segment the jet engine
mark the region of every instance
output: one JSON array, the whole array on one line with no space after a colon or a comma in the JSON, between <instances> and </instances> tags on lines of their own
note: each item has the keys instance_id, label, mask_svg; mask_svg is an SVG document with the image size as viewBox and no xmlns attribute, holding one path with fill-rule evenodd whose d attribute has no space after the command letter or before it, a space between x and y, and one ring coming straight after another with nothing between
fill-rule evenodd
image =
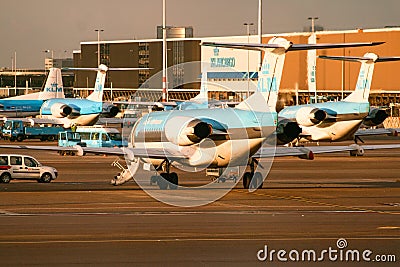
<instances>
[{"instance_id":1,"label":"jet engine","mask_svg":"<svg viewBox=\"0 0 400 267\"><path fill-rule=\"evenodd\" d=\"M295 122L291 121L287 119L283 119L278 121L276 130L278 142L280 144L286 144L292 141L298 137L302 131L298 124Z\"/></svg>"},{"instance_id":2,"label":"jet engine","mask_svg":"<svg viewBox=\"0 0 400 267\"><path fill-rule=\"evenodd\" d=\"M103 104L102 113L105 117L112 118L116 116L120 111L120 109L116 106L109 104Z\"/></svg>"},{"instance_id":3,"label":"jet engine","mask_svg":"<svg viewBox=\"0 0 400 267\"><path fill-rule=\"evenodd\" d=\"M296 120L299 125L305 126L307 127L312 126L318 124L324 120L325 120L327 116L326 112L320 109L312 107L304 107L299 109L296 113Z\"/></svg>"},{"instance_id":4,"label":"jet engine","mask_svg":"<svg viewBox=\"0 0 400 267\"><path fill-rule=\"evenodd\" d=\"M187 117L178 116L170 118L166 123L165 128L165 135L168 141L177 145L186 146L198 143L209 136L212 132L212 126L209 124L198 119Z\"/></svg>"},{"instance_id":5,"label":"jet engine","mask_svg":"<svg viewBox=\"0 0 400 267\"><path fill-rule=\"evenodd\" d=\"M61 103L56 103L52 105L51 106L51 114L57 118L61 118L69 116L72 113L73 109L69 106L67 104Z\"/></svg>"},{"instance_id":6,"label":"jet engine","mask_svg":"<svg viewBox=\"0 0 400 267\"><path fill-rule=\"evenodd\" d=\"M367 117L363 120L363 124L367 126L376 126L382 123L388 116L388 115L385 110L380 109L376 108L371 108L371 109Z\"/></svg>"}]
</instances>

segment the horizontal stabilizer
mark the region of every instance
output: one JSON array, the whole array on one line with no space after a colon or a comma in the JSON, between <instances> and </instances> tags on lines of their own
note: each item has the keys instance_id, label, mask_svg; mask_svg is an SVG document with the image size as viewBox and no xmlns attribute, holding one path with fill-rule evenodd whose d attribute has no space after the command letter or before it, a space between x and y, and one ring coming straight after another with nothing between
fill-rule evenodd
<instances>
[{"instance_id":1,"label":"horizontal stabilizer","mask_svg":"<svg viewBox=\"0 0 400 267\"><path fill-rule=\"evenodd\" d=\"M374 46L379 45L385 42L371 42L349 43L315 44L294 44L290 42L286 47L280 44L268 44L246 43L230 43L202 42L201 45L204 46L222 47L240 49L253 50L262 51L268 49L272 49L283 48L289 51L296 51L316 49L340 48L353 47Z\"/></svg>"},{"instance_id":2,"label":"horizontal stabilizer","mask_svg":"<svg viewBox=\"0 0 400 267\"><path fill-rule=\"evenodd\" d=\"M145 70L150 70L153 68L107 68L108 71L128 71ZM105 69L97 68L64 68L61 70L78 70L95 71L100 71Z\"/></svg>"},{"instance_id":3,"label":"horizontal stabilizer","mask_svg":"<svg viewBox=\"0 0 400 267\"><path fill-rule=\"evenodd\" d=\"M322 55L317 57L324 59L336 60L347 61L352 61L356 62L361 61L367 61L374 60L374 58L366 56L359 57L353 56L326 56ZM389 62L400 61L400 57L377 57L375 61L373 62Z\"/></svg>"}]
</instances>

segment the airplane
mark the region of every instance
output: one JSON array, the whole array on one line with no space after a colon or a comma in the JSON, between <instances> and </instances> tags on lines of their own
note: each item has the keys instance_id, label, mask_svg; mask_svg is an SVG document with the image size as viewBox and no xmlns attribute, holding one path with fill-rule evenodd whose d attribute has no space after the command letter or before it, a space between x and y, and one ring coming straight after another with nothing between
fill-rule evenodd
<instances>
[{"instance_id":1,"label":"airplane","mask_svg":"<svg viewBox=\"0 0 400 267\"><path fill-rule=\"evenodd\" d=\"M97 121L101 113L107 113L114 116L120 111L116 106L110 104L108 106L103 104L103 92L106 74L107 71L112 70L139 70L145 68L109 68L103 64L100 64L98 68L67 68L70 70L93 70L97 71L97 76L95 82L94 90L86 99L58 98L47 99L41 106L39 118L41 122L46 121L49 123L60 124L65 128L69 128L74 125L77 126L87 126L94 125Z\"/></svg>"},{"instance_id":2,"label":"airplane","mask_svg":"<svg viewBox=\"0 0 400 267\"><path fill-rule=\"evenodd\" d=\"M278 117L275 108L277 102L279 85L286 52L313 49L321 49L376 45L381 43L315 44L294 44L283 38L273 38L266 44L239 44L203 42L201 45L260 50L265 52L256 92L233 108L172 110L149 113L140 118L134 125L130 134L128 147L116 148L92 148L77 146L68 148L51 146L34 146L0 145L1 148L34 149L56 151L65 150L72 151L81 156L87 153L98 153L125 157L128 167L112 180L113 185L121 184L135 177L141 163L153 165L157 171L161 171L160 175L155 176L159 189L178 189L179 181L177 173L171 171L171 167L200 169L209 167L224 168L231 166L250 167L250 171L245 172L243 176L243 187L255 189L262 187L265 176L262 175L263 169L260 160L284 156L295 156L305 159L314 159L314 154L344 151L352 151L359 154L365 149L400 148L400 144L360 146L355 144L348 146L305 147L276 147ZM286 134L285 131L278 134Z\"/></svg>"},{"instance_id":3,"label":"airplane","mask_svg":"<svg viewBox=\"0 0 400 267\"><path fill-rule=\"evenodd\" d=\"M61 70L57 68L50 68L45 84L42 91L40 92L28 94L12 97L0 99L0 117L11 117L18 118L38 115L40 113L40 109L45 100L53 98L64 98L63 84L62 79Z\"/></svg>"},{"instance_id":4,"label":"airplane","mask_svg":"<svg viewBox=\"0 0 400 267\"><path fill-rule=\"evenodd\" d=\"M373 73L375 63L382 62L400 61L400 57L379 57L373 53L366 53L363 57L333 56L318 56L322 59L343 60L361 62L361 66L355 91L341 101L299 105L286 107L279 112L278 116L283 119L295 121L299 124L302 129L300 136L300 141L317 141L315 142L325 141L334 142L348 140L361 140L360 135L384 134L395 135L393 129L379 130L366 130L358 131L361 124L363 123L368 126L376 126L382 123L388 116L384 109L371 108L368 101Z\"/></svg>"}]
</instances>

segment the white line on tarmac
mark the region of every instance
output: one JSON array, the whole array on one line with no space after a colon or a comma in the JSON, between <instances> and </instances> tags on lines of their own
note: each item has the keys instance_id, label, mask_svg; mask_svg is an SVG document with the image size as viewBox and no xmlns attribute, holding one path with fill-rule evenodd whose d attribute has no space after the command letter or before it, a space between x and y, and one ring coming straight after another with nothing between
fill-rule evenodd
<instances>
[{"instance_id":1,"label":"white line on tarmac","mask_svg":"<svg viewBox=\"0 0 400 267\"><path fill-rule=\"evenodd\" d=\"M235 242L242 241L246 242L251 241L289 241L300 241L333 240L337 240L337 237L325 237L323 238L175 238L173 239L169 238L163 239L112 239L90 240L58 240L36 241L0 241L0 244L46 244L69 243L113 243L136 242L179 242L202 241L233 241ZM395 241L400 240L400 237L366 237L364 238L348 238L348 240L380 240L384 241L389 240Z\"/></svg>"}]
</instances>

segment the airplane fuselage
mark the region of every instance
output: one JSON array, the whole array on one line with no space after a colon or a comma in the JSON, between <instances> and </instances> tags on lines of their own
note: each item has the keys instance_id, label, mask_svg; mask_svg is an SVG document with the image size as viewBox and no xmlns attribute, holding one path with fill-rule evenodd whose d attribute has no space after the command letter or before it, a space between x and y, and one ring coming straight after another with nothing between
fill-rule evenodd
<instances>
[{"instance_id":1,"label":"airplane fuselage","mask_svg":"<svg viewBox=\"0 0 400 267\"><path fill-rule=\"evenodd\" d=\"M40 113L40 109L44 101L42 100L11 100L2 99L4 100L0 100L0 116L3 117L25 117L38 115Z\"/></svg>"},{"instance_id":2,"label":"airplane fuselage","mask_svg":"<svg viewBox=\"0 0 400 267\"><path fill-rule=\"evenodd\" d=\"M369 102L362 102L358 103L354 102L338 101L340 102L329 102L312 104L286 107L278 113L280 117L296 121L296 112L300 109L306 107L317 108L325 111L328 116L325 120L318 124L311 126L299 125L302 129L302 137L310 141L340 141L354 139L354 133L357 131L363 120L369 113Z\"/></svg>"},{"instance_id":3,"label":"airplane fuselage","mask_svg":"<svg viewBox=\"0 0 400 267\"><path fill-rule=\"evenodd\" d=\"M210 166L219 167L247 165L249 159L261 146L266 139L274 135L276 124L276 112L256 112L230 108L218 109L205 109L178 111L162 112L153 112L142 117L133 128L130 141L134 147L141 148L156 148L168 150L178 150L187 157L176 163L192 167L201 167ZM175 131L180 136L188 130L186 128L178 129L172 127L179 128L188 121L197 120L209 124L212 128L212 133L206 138L192 144L182 145L172 140L179 140L174 136L170 136L170 132ZM156 166L160 165L163 159L145 158L144 161L150 162ZM182 124L171 125L171 122L180 120Z\"/></svg>"},{"instance_id":4,"label":"airplane fuselage","mask_svg":"<svg viewBox=\"0 0 400 267\"><path fill-rule=\"evenodd\" d=\"M81 125L94 125L97 121L102 111L102 102L93 101L86 99L63 99L51 99L44 102L40 111L41 117L43 118L54 119L62 123L67 126L72 124ZM53 114L54 110L54 106L62 106L66 105L73 109L70 115L64 117Z\"/></svg>"}]
</instances>

